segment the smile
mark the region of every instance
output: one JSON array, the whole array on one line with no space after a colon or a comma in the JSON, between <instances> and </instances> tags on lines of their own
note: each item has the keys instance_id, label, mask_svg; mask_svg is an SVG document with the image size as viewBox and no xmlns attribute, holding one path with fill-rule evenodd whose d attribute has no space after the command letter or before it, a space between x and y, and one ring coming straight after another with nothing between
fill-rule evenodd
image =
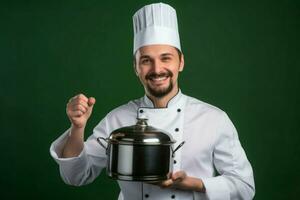
<instances>
[{"instance_id":1,"label":"smile","mask_svg":"<svg viewBox=\"0 0 300 200\"><path fill-rule=\"evenodd\" d=\"M169 76L159 76L157 77L151 77L150 80L153 81L158 82L167 80Z\"/></svg>"}]
</instances>

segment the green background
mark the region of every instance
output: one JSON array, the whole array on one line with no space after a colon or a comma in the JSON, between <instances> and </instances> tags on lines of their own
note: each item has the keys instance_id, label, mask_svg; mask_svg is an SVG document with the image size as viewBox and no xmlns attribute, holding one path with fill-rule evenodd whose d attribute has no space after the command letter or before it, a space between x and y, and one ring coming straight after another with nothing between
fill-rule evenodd
<instances>
[{"instance_id":1,"label":"green background","mask_svg":"<svg viewBox=\"0 0 300 200\"><path fill-rule=\"evenodd\" d=\"M50 156L49 149L51 142L70 126L65 112L65 107L69 98L80 92L98 99L92 116L89 122L86 137L90 134L93 128L106 113L117 106L143 95L143 89L134 73L132 65L132 16L137 9L154 1L102 1L98 0L38 1L0 1L0 97L1 109L0 113L1 161L1 199L92 199L117 199L119 189L116 182L106 177L104 173L90 185L79 187L69 186L63 183L59 175L58 166ZM257 200L273 199L298 199L300 195L299 138L299 116L300 32L300 1L293 0L277 1L226 1L206 0L190 1L163 1L175 7L177 11L181 41L186 63L184 72L180 76L180 86L183 92L214 105L226 111L236 126L242 144L254 169Z\"/></svg>"}]
</instances>

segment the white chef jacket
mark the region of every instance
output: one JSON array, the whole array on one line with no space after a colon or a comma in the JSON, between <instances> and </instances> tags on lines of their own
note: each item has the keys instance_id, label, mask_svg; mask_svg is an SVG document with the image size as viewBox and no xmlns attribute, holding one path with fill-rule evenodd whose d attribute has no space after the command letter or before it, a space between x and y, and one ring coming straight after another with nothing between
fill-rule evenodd
<instances>
[{"instance_id":1,"label":"white chef jacket","mask_svg":"<svg viewBox=\"0 0 300 200\"><path fill-rule=\"evenodd\" d=\"M62 149L69 134L69 129L51 144L50 151L51 155L59 165L60 172L61 176L65 183L78 186L90 183L99 175L102 169L106 167L106 153L104 148L99 145L95 138L102 137L107 138L112 131L121 127L135 125L137 116L142 115L148 119L148 125L164 130L171 134L176 141L174 148L185 140L185 144L176 152L174 159L174 171L183 170L190 176L202 179L206 189L206 193L167 188L161 188L158 186L141 182L125 181L118 181L121 191L119 196L119 200L139 200L143 199L152 200L167 200L171 199L190 200L200 200L205 199L218 200L241 199L252 199L255 192L253 173L252 168L240 143L236 129L225 112L213 106L196 99L183 94L179 91L168 103L167 108L154 108L152 101L146 95L140 99L134 100L113 110L94 128L93 133L84 144L84 148L78 157L66 158L61 158Z\"/></svg>"}]
</instances>

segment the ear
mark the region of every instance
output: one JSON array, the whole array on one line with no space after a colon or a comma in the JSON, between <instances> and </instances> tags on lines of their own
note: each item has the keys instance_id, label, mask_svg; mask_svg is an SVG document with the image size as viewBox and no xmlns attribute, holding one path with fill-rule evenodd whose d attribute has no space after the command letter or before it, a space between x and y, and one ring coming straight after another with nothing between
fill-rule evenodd
<instances>
[{"instance_id":1,"label":"ear","mask_svg":"<svg viewBox=\"0 0 300 200\"><path fill-rule=\"evenodd\" d=\"M133 58L133 65L134 71L136 75L137 77L138 75L137 68L136 64L135 55Z\"/></svg>"},{"instance_id":2,"label":"ear","mask_svg":"<svg viewBox=\"0 0 300 200\"><path fill-rule=\"evenodd\" d=\"M182 52L181 57L181 59L179 68L179 72L182 72L184 68L184 56Z\"/></svg>"},{"instance_id":3,"label":"ear","mask_svg":"<svg viewBox=\"0 0 300 200\"><path fill-rule=\"evenodd\" d=\"M137 71L135 63L133 66L135 73L136 76L138 76L138 72Z\"/></svg>"}]
</instances>

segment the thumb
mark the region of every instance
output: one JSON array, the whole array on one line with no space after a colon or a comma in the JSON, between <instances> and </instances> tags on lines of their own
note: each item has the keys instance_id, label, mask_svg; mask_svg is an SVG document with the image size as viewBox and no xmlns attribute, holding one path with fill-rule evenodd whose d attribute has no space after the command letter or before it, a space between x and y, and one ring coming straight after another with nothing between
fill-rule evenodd
<instances>
[{"instance_id":1,"label":"thumb","mask_svg":"<svg viewBox=\"0 0 300 200\"><path fill-rule=\"evenodd\" d=\"M173 174L172 175L172 180L175 181L180 181L184 179L184 177L185 179L187 175L186 174L184 171L179 171Z\"/></svg>"},{"instance_id":2,"label":"thumb","mask_svg":"<svg viewBox=\"0 0 300 200\"><path fill-rule=\"evenodd\" d=\"M88 100L88 105L91 107L93 107L96 102L96 99L94 97L90 97Z\"/></svg>"}]
</instances>

